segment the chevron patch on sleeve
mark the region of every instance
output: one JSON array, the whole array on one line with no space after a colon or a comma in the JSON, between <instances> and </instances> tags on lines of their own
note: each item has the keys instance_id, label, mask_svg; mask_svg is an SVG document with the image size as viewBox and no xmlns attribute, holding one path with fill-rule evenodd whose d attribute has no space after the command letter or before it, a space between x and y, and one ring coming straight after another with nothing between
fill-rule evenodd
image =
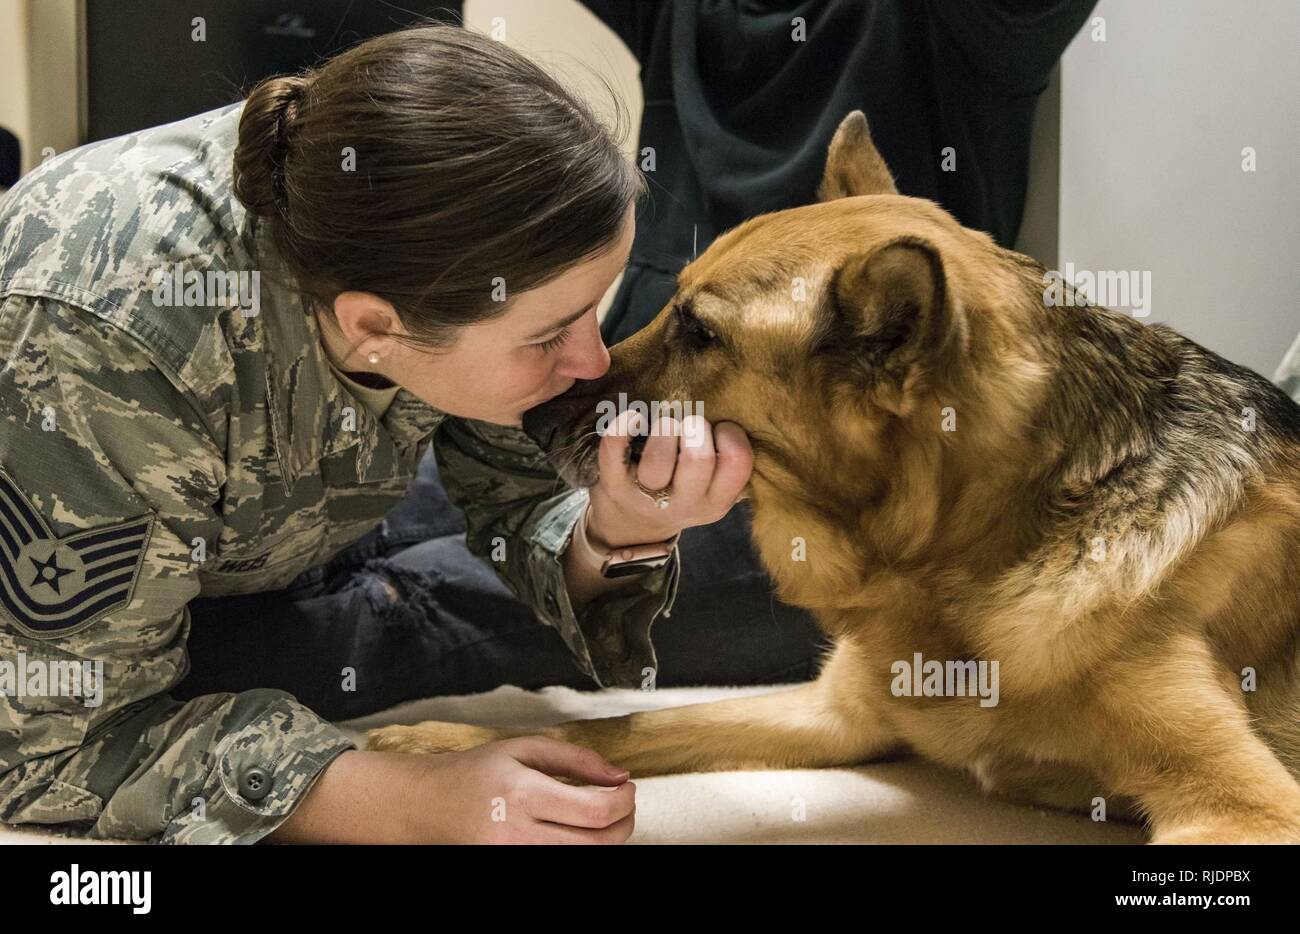
<instances>
[{"instance_id":1,"label":"chevron patch on sleeve","mask_svg":"<svg viewBox=\"0 0 1300 934\"><path fill-rule=\"evenodd\" d=\"M130 603L155 518L150 514L58 538L8 474L0 468L0 622L10 622L27 635L41 639L71 633Z\"/></svg>"}]
</instances>

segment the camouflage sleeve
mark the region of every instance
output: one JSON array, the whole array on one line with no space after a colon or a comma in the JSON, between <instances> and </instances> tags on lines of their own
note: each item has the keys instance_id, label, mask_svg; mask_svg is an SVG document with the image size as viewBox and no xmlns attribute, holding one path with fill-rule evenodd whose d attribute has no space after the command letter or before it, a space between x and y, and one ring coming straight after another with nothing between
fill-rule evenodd
<instances>
[{"instance_id":1,"label":"camouflage sleeve","mask_svg":"<svg viewBox=\"0 0 1300 934\"><path fill-rule=\"evenodd\" d=\"M544 459L539 448L519 429L463 418L449 418L440 425L433 442L441 479L450 499L466 512L468 549L489 563L514 593L562 635L579 666L602 686L640 687L653 678L658 666L649 631L656 617L670 614L680 575L680 560L676 551L668 564L641 577L634 584L598 595L585 605L579 619L570 604L561 558L588 497L587 491L568 488Z\"/></svg>"},{"instance_id":2,"label":"camouflage sleeve","mask_svg":"<svg viewBox=\"0 0 1300 934\"><path fill-rule=\"evenodd\" d=\"M1300 335L1298 335L1283 359L1272 380L1297 402L1300 403Z\"/></svg>"},{"instance_id":3,"label":"camouflage sleeve","mask_svg":"<svg viewBox=\"0 0 1300 934\"><path fill-rule=\"evenodd\" d=\"M330 760L356 744L284 692L272 689L207 695L182 703L165 694L187 674L188 603L199 591L196 562L221 529L219 506L226 462L192 395L177 389L124 332L78 309L43 299L14 296L0 300L0 821L51 824L92 837L174 842L253 843L281 824Z\"/></svg>"}]
</instances>

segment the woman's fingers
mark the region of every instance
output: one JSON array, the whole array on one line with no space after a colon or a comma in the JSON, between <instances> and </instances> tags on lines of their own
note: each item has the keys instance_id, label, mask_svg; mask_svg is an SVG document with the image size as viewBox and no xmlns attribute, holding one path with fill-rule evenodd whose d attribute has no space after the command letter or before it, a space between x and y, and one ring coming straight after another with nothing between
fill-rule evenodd
<instances>
[{"instance_id":1,"label":"woman's fingers","mask_svg":"<svg viewBox=\"0 0 1300 934\"><path fill-rule=\"evenodd\" d=\"M649 434L636 469L635 478L648 489L659 490L667 488L673 481L675 467L677 463L681 423L671 416L661 416L654 431Z\"/></svg>"},{"instance_id":2,"label":"woman's fingers","mask_svg":"<svg viewBox=\"0 0 1300 934\"><path fill-rule=\"evenodd\" d=\"M597 830L610 828L630 817L635 811L635 785L627 779L628 772L612 766L592 750L545 736L529 736L505 741L503 745L518 762L530 770L520 791L521 802L527 814L535 820L569 827ZM577 786L565 784L553 777L557 775L580 780L589 784Z\"/></svg>"},{"instance_id":3,"label":"woman's fingers","mask_svg":"<svg viewBox=\"0 0 1300 934\"><path fill-rule=\"evenodd\" d=\"M533 735L501 741L503 745L518 762L548 775L561 775L593 784L614 786L622 783L627 779L628 771L612 765L590 749L542 735Z\"/></svg>"},{"instance_id":4,"label":"woman's fingers","mask_svg":"<svg viewBox=\"0 0 1300 934\"><path fill-rule=\"evenodd\" d=\"M635 821L635 807L631 813L607 827L596 829L588 829L543 822L539 822L534 825L537 836L536 843L589 844L618 844L625 843L634 831Z\"/></svg>"},{"instance_id":5,"label":"woman's fingers","mask_svg":"<svg viewBox=\"0 0 1300 934\"><path fill-rule=\"evenodd\" d=\"M678 529L715 522L729 511L744 488L752 473L753 455L746 432L734 422L709 423L702 415L691 414L679 421L669 416L662 417L647 437L638 463L632 464L628 455L633 437L647 433L645 417L633 410L624 410L612 421L598 451L601 478L598 490L592 490L593 502L601 498L601 513L592 519L604 519L605 531L624 541L648 541L652 538L636 538L639 523L648 537L654 529ZM661 511L636 487L636 480L648 490L670 490L670 508Z\"/></svg>"},{"instance_id":6,"label":"woman's fingers","mask_svg":"<svg viewBox=\"0 0 1300 934\"><path fill-rule=\"evenodd\" d=\"M631 432L635 428L637 415L634 411L624 410L612 421L601 440L597 452L598 458L600 482L612 494L632 487L632 474L629 464L628 453L632 438Z\"/></svg>"},{"instance_id":7,"label":"woman's fingers","mask_svg":"<svg viewBox=\"0 0 1300 934\"><path fill-rule=\"evenodd\" d=\"M672 480L674 500L679 501L685 507L694 509L695 505L705 497L715 470L715 454L713 428L702 415L692 414L683 418L677 464Z\"/></svg>"},{"instance_id":8,"label":"woman's fingers","mask_svg":"<svg viewBox=\"0 0 1300 934\"><path fill-rule=\"evenodd\" d=\"M714 428L715 466L706 496L707 503L721 514L725 514L735 502L751 476L753 465L753 453L747 433L735 422L720 422Z\"/></svg>"},{"instance_id":9,"label":"woman's fingers","mask_svg":"<svg viewBox=\"0 0 1300 934\"><path fill-rule=\"evenodd\" d=\"M599 829L608 827L631 815L635 809L635 784L630 781L614 787L569 785L537 772L535 780L524 790L523 799L526 811L534 819L578 828Z\"/></svg>"}]
</instances>

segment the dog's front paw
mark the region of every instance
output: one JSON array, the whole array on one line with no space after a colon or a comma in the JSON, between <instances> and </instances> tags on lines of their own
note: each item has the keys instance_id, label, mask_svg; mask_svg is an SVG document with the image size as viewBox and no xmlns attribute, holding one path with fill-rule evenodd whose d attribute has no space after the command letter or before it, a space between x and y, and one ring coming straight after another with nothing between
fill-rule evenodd
<instances>
[{"instance_id":1,"label":"dog's front paw","mask_svg":"<svg viewBox=\"0 0 1300 934\"><path fill-rule=\"evenodd\" d=\"M367 734L367 750L431 754L467 750L504 737L494 729L472 725L437 721L427 721L413 726L395 725L370 730Z\"/></svg>"}]
</instances>

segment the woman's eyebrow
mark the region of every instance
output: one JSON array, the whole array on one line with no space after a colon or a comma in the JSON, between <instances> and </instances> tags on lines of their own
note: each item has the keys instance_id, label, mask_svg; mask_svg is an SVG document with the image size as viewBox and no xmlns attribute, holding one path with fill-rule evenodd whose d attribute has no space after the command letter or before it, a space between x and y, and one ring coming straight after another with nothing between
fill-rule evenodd
<instances>
[{"instance_id":1,"label":"woman's eyebrow","mask_svg":"<svg viewBox=\"0 0 1300 934\"><path fill-rule=\"evenodd\" d=\"M596 303L592 303L559 321L554 322L545 328L525 338L526 341L536 340L577 320L587 313Z\"/></svg>"},{"instance_id":2,"label":"woman's eyebrow","mask_svg":"<svg viewBox=\"0 0 1300 934\"><path fill-rule=\"evenodd\" d=\"M542 330L538 331L523 339L527 341L533 341L541 338L580 318L594 306L599 305L600 299L599 299L584 308ZM630 254L620 272L620 276L631 264Z\"/></svg>"}]
</instances>

